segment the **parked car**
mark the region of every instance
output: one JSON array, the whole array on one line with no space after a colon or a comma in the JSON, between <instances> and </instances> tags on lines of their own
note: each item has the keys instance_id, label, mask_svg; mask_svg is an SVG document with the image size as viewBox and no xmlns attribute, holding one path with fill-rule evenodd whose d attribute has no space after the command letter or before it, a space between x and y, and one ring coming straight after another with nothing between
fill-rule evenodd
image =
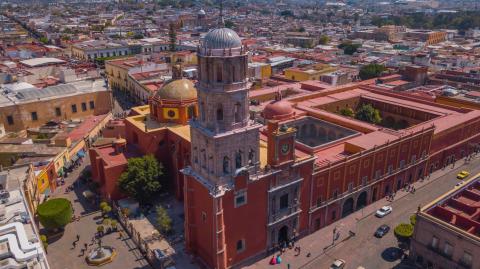
<instances>
[{"instance_id":1,"label":"parked car","mask_svg":"<svg viewBox=\"0 0 480 269\"><path fill-rule=\"evenodd\" d=\"M391 206L383 206L383 207L376 211L375 215L378 217L382 218L383 217L391 213L392 211L393 210Z\"/></svg>"},{"instance_id":2,"label":"parked car","mask_svg":"<svg viewBox=\"0 0 480 269\"><path fill-rule=\"evenodd\" d=\"M344 269L346 265L346 261L341 259L337 259L331 264L330 269Z\"/></svg>"},{"instance_id":3,"label":"parked car","mask_svg":"<svg viewBox=\"0 0 480 269\"><path fill-rule=\"evenodd\" d=\"M384 224L377 228L377 229L374 235L376 236L374 237L381 238L389 232L390 228L388 225Z\"/></svg>"},{"instance_id":4,"label":"parked car","mask_svg":"<svg viewBox=\"0 0 480 269\"><path fill-rule=\"evenodd\" d=\"M464 170L462 171L461 172L457 174L457 179L463 180L464 179L469 176L470 173L467 171Z\"/></svg>"}]
</instances>

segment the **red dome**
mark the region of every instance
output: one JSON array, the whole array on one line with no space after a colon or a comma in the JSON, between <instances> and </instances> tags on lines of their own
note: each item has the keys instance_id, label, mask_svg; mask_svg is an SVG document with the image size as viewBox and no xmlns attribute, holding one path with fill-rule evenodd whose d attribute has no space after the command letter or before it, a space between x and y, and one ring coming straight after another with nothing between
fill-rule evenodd
<instances>
[{"instance_id":1,"label":"red dome","mask_svg":"<svg viewBox=\"0 0 480 269\"><path fill-rule=\"evenodd\" d=\"M267 105L265 107L263 111L263 115L265 119L271 120L274 119L284 119L289 117L293 115L294 111L290 102L283 100L279 100L281 101L273 101Z\"/></svg>"}]
</instances>

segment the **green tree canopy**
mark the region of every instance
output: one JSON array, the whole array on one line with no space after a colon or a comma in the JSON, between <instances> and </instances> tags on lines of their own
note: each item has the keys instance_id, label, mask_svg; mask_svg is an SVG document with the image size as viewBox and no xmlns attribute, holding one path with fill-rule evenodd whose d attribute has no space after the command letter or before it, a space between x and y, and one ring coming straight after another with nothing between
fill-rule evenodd
<instances>
[{"instance_id":1,"label":"green tree canopy","mask_svg":"<svg viewBox=\"0 0 480 269\"><path fill-rule=\"evenodd\" d=\"M376 64L367 64L369 65L362 66L362 67L360 70L359 75L362 80L365 80L375 78L380 76L383 72L387 70L384 65Z\"/></svg>"},{"instance_id":2,"label":"green tree canopy","mask_svg":"<svg viewBox=\"0 0 480 269\"><path fill-rule=\"evenodd\" d=\"M319 44L324 45L328 44L329 40L329 37L326 35L321 35L319 39Z\"/></svg>"},{"instance_id":3,"label":"green tree canopy","mask_svg":"<svg viewBox=\"0 0 480 269\"><path fill-rule=\"evenodd\" d=\"M167 210L163 207L161 206L157 206L156 211L157 217L157 221L160 231L167 233L171 231L172 227L172 220L168 214Z\"/></svg>"},{"instance_id":4,"label":"green tree canopy","mask_svg":"<svg viewBox=\"0 0 480 269\"><path fill-rule=\"evenodd\" d=\"M412 237L414 230L414 226L411 224L403 223L401 223L395 227L394 232L395 235L399 240L404 241L409 239Z\"/></svg>"},{"instance_id":5,"label":"green tree canopy","mask_svg":"<svg viewBox=\"0 0 480 269\"><path fill-rule=\"evenodd\" d=\"M354 115L354 111L350 108L343 108L340 110L340 114L344 116L351 117L355 116Z\"/></svg>"},{"instance_id":6,"label":"green tree canopy","mask_svg":"<svg viewBox=\"0 0 480 269\"><path fill-rule=\"evenodd\" d=\"M68 224L71 220L73 211L70 201L66 199L62 198L54 198L56 199L51 199L39 205L37 211L39 218L40 223L48 230L54 230L62 228Z\"/></svg>"},{"instance_id":7,"label":"green tree canopy","mask_svg":"<svg viewBox=\"0 0 480 269\"><path fill-rule=\"evenodd\" d=\"M157 161L153 155L147 155L140 158L132 158L128 159L127 170L121 175L118 183L121 190L141 202L145 202L150 200L154 194L158 193L161 188L161 184L160 180L163 175L163 166Z\"/></svg>"},{"instance_id":8,"label":"green tree canopy","mask_svg":"<svg viewBox=\"0 0 480 269\"><path fill-rule=\"evenodd\" d=\"M46 37L40 37L39 40L41 43L46 44L49 42L48 38Z\"/></svg>"},{"instance_id":9,"label":"green tree canopy","mask_svg":"<svg viewBox=\"0 0 480 269\"><path fill-rule=\"evenodd\" d=\"M281 11L280 14L281 16L288 17L294 17L294 13L290 10L283 10L285 11Z\"/></svg>"},{"instance_id":10,"label":"green tree canopy","mask_svg":"<svg viewBox=\"0 0 480 269\"><path fill-rule=\"evenodd\" d=\"M371 104L364 104L356 111L355 116L356 119L370 123L377 124L381 123L382 119L379 110L374 108Z\"/></svg>"},{"instance_id":11,"label":"green tree canopy","mask_svg":"<svg viewBox=\"0 0 480 269\"><path fill-rule=\"evenodd\" d=\"M355 44L350 41L344 41L346 42L342 42L338 47L338 48L343 49L344 53L345 54L349 55L353 55L361 46L361 44Z\"/></svg>"},{"instance_id":12,"label":"green tree canopy","mask_svg":"<svg viewBox=\"0 0 480 269\"><path fill-rule=\"evenodd\" d=\"M228 28L233 29L235 27L235 23L234 22L230 20L226 20L225 23L225 27Z\"/></svg>"}]
</instances>

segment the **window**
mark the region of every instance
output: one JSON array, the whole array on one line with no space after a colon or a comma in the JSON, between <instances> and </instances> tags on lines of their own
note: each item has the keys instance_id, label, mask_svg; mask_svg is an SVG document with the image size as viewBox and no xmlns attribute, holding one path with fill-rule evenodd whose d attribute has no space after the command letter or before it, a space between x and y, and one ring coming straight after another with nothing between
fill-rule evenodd
<instances>
[{"instance_id":1,"label":"window","mask_svg":"<svg viewBox=\"0 0 480 269\"><path fill-rule=\"evenodd\" d=\"M338 189L334 190L332 195L333 197L333 199L337 199L338 194L338 190L336 190Z\"/></svg>"},{"instance_id":2,"label":"window","mask_svg":"<svg viewBox=\"0 0 480 269\"><path fill-rule=\"evenodd\" d=\"M388 174L391 174L393 171L393 165L389 165L388 168Z\"/></svg>"},{"instance_id":3,"label":"window","mask_svg":"<svg viewBox=\"0 0 480 269\"><path fill-rule=\"evenodd\" d=\"M411 159L411 163L415 163L416 161L416 155L412 155Z\"/></svg>"},{"instance_id":4,"label":"window","mask_svg":"<svg viewBox=\"0 0 480 269\"><path fill-rule=\"evenodd\" d=\"M288 193L283 195L280 198L280 210L287 209L289 205L289 197Z\"/></svg>"},{"instance_id":5,"label":"window","mask_svg":"<svg viewBox=\"0 0 480 269\"><path fill-rule=\"evenodd\" d=\"M362 179L362 185L366 185L368 181L368 176L364 176Z\"/></svg>"},{"instance_id":6,"label":"window","mask_svg":"<svg viewBox=\"0 0 480 269\"><path fill-rule=\"evenodd\" d=\"M38 119L38 117L37 112L31 112L31 117L32 121L37 121Z\"/></svg>"},{"instance_id":7,"label":"window","mask_svg":"<svg viewBox=\"0 0 480 269\"><path fill-rule=\"evenodd\" d=\"M400 163L400 169L403 169L405 166L405 160L401 160Z\"/></svg>"},{"instance_id":8,"label":"window","mask_svg":"<svg viewBox=\"0 0 480 269\"><path fill-rule=\"evenodd\" d=\"M55 107L55 112L56 116L61 116L61 108L59 107Z\"/></svg>"},{"instance_id":9,"label":"window","mask_svg":"<svg viewBox=\"0 0 480 269\"><path fill-rule=\"evenodd\" d=\"M348 185L348 190L350 193L353 189L353 182L350 182Z\"/></svg>"},{"instance_id":10,"label":"window","mask_svg":"<svg viewBox=\"0 0 480 269\"><path fill-rule=\"evenodd\" d=\"M433 235L431 243L431 247L434 249L437 249L438 247L438 238L434 236Z\"/></svg>"},{"instance_id":11,"label":"window","mask_svg":"<svg viewBox=\"0 0 480 269\"><path fill-rule=\"evenodd\" d=\"M246 191L239 191L235 196L235 208L245 205L247 202L247 196Z\"/></svg>"},{"instance_id":12,"label":"window","mask_svg":"<svg viewBox=\"0 0 480 269\"><path fill-rule=\"evenodd\" d=\"M223 69L221 65L217 65L216 68L217 66L216 76L217 74L217 82L222 82L223 80Z\"/></svg>"},{"instance_id":13,"label":"window","mask_svg":"<svg viewBox=\"0 0 480 269\"><path fill-rule=\"evenodd\" d=\"M242 167L242 151L238 151L236 154L235 160L236 168L238 169Z\"/></svg>"},{"instance_id":14,"label":"window","mask_svg":"<svg viewBox=\"0 0 480 269\"><path fill-rule=\"evenodd\" d=\"M10 116L7 116L7 121L9 125L13 125L14 124L14 120L12 115L8 115Z\"/></svg>"},{"instance_id":15,"label":"window","mask_svg":"<svg viewBox=\"0 0 480 269\"><path fill-rule=\"evenodd\" d=\"M470 253L466 252L464 252L461 261L462 264L468 266L468 267L472 265L472 255Z\"/></svg>"},{"instance_id":16,"label":"window","mask_svg":"<svg viewBox=\"0 0 480 269\"><path fill-rule=\"evenodd\" d=\"M375 179L379 179L381 176L381 170L377 170L375 173Z\"/></svg>"},{"instance_id":17,"label":"window","mask_svg":"<svg viewBox=\"0 0 480 269\"><path fill-rule=\"evenodd\" d=\"M223 107L220 103L217 108L216 115L217 121L222 121L223 119Z\"/></svg>"},{"instance_id":18,"label":"window","mask_svg":"<svg viewBox=\"0 0 480 269\"><path fill-rule=\"evenodd\" d=\"M225 174L229 174L229 166L230 166L229 162L229 158L226 156L224 156L223 161L223 173Z\"/></svg>"},{"instance_id":19,"label":"window","mask_svg":"<svg viewBox=\"0 0 480 269\"><path fill-rule=\"evenodd\" d=\"M82 102L81 105L82 111L86 111L87 110L87 106L85 102Z\"/></svg>"},{"instance_id":20,"label":"window","mask_svg":"<svg viewBox=\"0 0 480 269\"><path fill-rule=\"evenodd\" d=\"M317 198L317 207L321 206L322 202L322 197L321 196Z\"/></svg>"},{"instance_id":21,"label":"window","mask_svg":"<svg viewBox=\"0 0 480 269\"><path fill-rule=\"evenodd\" d=\"M90 109L94 109L95 107L94 101L90 101L89 104Z\"/></svg>"},{"instance_id":22,"label":"window","mask_svg":"<svg viewBox=\"0 0 480 269\"><path fill-rule=\"evenodd\" d=\"M207 212L202 211L202 215L201 215L203 223L207 222L206 221L206 216L207 218L206 213Z\"/></svg>"},{"instance_id":23,"label":"window","mask_svg":"<svg viewBox=\"0 0 480 269\"><path fill-rule=\"evenodd\" d=\"M75 104L71 105L72 114L73 113L77 113L77 109L76 104Z\"/></svg>"},{"instance_id":24,"label":"window","mask_svg":"<svg viewBox=\"0 0 480 269\"><path fill-rule=\"evenodd\" d=\"M237 253L241 252L245 250L245 240L243 239L239 240L238 239L236 246Z\"/></svg>"},{"instance_id":25,"label":"window","mask_svg":"<svg viewBox=\"0 0 480 269\"><path fill-rule=\"evenodd\" d=\"M236 123L240 122L241 120L241 105L240 103L236 103L235 106L234 115L234 119Z\"/></svg>"},{"instance_id":26,"label":"window","mask_svg":"<svg viewBox=\"0 0 480 269\"><path fill-rule=\"evenodd\" d=\"M452 249L453 249L452 245L451 245L447 242L445 242L444 250L444 254L447 256L451 256L452 254Z\"/></svg>"}]
</instances>

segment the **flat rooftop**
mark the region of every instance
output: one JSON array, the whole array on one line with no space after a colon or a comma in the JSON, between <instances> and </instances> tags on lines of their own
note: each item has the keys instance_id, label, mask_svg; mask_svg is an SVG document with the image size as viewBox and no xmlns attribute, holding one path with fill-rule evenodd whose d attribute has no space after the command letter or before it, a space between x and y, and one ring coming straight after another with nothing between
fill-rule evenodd
<instances>
[{"instance_id":1,"label":"flat rooftop","mask_svg":"<svg viewBox=\"0 0 480 269\"><path fill-rule=\"evenodd\" d=\"M479 240L480 234L480 178L478 174L461 186L454 189L433 202L422 209L422 212L447 225L453 228L458 229L464 232L477 237Z\"/></svg>"},{"instance_id":2,"label":"flat rooftop","mask_svg":"<svg viewBox=\"0 0 480 269\"><path fill-rule=\"evenodd\" d=\"M107 86L104 79L96 79L94 80L85 80L51 86L41 89L34 87L28 87L24 84L20 87L15 87L15 85L10 84L1 86L0 101L0 107L11 106L18 104L28 103L56 99L71 96L103 91L108 91Z\"/></svg>"}]
</instances>

